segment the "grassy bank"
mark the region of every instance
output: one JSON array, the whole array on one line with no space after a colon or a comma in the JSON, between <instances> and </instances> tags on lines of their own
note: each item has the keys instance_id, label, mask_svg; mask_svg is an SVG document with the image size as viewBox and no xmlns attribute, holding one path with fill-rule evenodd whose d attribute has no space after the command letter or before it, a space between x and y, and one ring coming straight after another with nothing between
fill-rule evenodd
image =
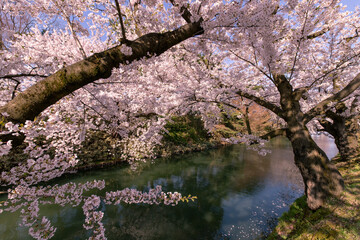
<instances>
[{"instance_id":1,"label":"grassy bank","mask_svg":"<svg viewBox=\"0 0 360 240\"><path fill-rule=\"evenodd\" d=\"M324 239L329 240L333 239L360 240L360 155L348 162L340 162L338 156L331 160L335 162L345 181L345 189L340 198L331 198L326 202L325 206L315 211L309 210L306 206L306 200L304 196L295 201L288 212L284 213L281 217L277 226L267 239L315 239Z\"/></svg>"}]
</instances>

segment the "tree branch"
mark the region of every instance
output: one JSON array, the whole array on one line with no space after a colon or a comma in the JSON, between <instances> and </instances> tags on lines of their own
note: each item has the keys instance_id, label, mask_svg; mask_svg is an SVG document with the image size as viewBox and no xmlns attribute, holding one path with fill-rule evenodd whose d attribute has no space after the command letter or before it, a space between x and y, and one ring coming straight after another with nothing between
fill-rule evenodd
<instances>
[{"instance_id":1,"label":"tree branch","mask_svg":"<svg viewBox=\"0 0 360 240\"><path fill-rule=\"evenodd\" d=\"M348 42L355 38L359 37L358 30L359 29L355 29L355 33L357 33L353 36L345 38L345 41Z\"/></svg>"},{"instance_id":2,"label":"tree branch","mask_svg":"<svg viewBox=\"0 0 360 240\"><path fill-rule=\"evenodd\" d=\"M160 116L160 115L154 112L149 112L151 113L139 113L134 116L136 118L143 118L150 119L155 116Z\"/></svg>"},{"instance_id":3,"label":"tree branch","mask_svg":"<svg viewBox=\"0 0 360 240\"><path fill-rule=\"evenodd\" d=\"M351 104L350 111L350 113L355 113L355 110L359 103L359 99L360 95L356 95L354 99Z\"/></svg>"},{"instance_id":4,"label":"tree branch","mask_svg":"<svg viewBox=\"0 0 360 240\"><path fill-rule=\"evenodd\" d=\"M16 92L20 84L20 83L18 80L15 85L14 89L12 93L11 99L14 99L15 97Z\"/></svg>"},{"instance_id":5,"label":"tree branch","mask_svg":"<svg viewBox=\"0 0 360 240\"><path fill-rule=\"evenodd\" d=\"M336 132L335 131L334 127L333 127L332 123L324 119L320 119L318 120L320 124L323 128L322 132L323 131L325 131L334 136ZM319 131L320 131L322 130L320 129L316 129Z\"/></svg>"},{"instance_id":6,"label":"tree branch","mask_svg":"<svg viewBox=\"0 0 360 240\"><path fill-rule=\"evenodd\" d=\"M314 39L321 36L326 33L326 32L330 30L329 27L325 27L325 28L309 35L305 38L309 39L307 40Z\"/></svg>"},{"instance_id":7,"label":"tree branch","mask_svg":"<svg viewBox=\"0 0 360 240\"><path fill-rule=\"evenodd\" d=\"M183 18L187 23L191 23L191 19L192 15L188 9L184 6L181 6L180 10L181 14L181 15ZM170 0L171 4L176 7L180 6L177 3L176 4L174 0Z\"/></svg>"},{"instance_id":8,"label":"tree branch","mask_svg":"<svg viewBox=\"0 0 360 240\"><path fill-rule=\"evenodd\" d=\"M282 118L283 114L283 113L282 109L274 104L269 102L265 100L255 96L248 93L243 92L240 90L235 93L238 95L244 97L250 100L252 100L259 105L266 108L271 111L278 115L278 116Z\"/></svg>"},{"instance_id":9,"label":"tree branch","mask_svg":"<svg viewBox=\"0 0 360 240\"><path fill-rule=\"evenodd\" d=\"M121 44L112 48L93 55L83 60L63 68L50 76L30 87L23 92L19 94L12 100L0 108L0 113L7 112L9 116L7 120L15 122L24 122L27 120L31 120L45 109L59 100L63 97L80 88L101 78L105 79L111 76L113 68L118 68L120 64L129 64L133 61L161 54L170 48L187 39L203 33L204 31L201 25L201 19L197 22L191 23L184 25L177 29L163 33L149 33L133 41L129 41L126 45L132 49L132 55L127 55L121 52Z\"/></svg>"},{"instance_id":10,"label":"tree branch","mask_svg":"<svg viewBox=\"0 0 360 240\"><path fill-rule=\"evenodd\" d=\"M273 81L273 80L269 74L268 74L254 63L249 60L246 59L235 53L234 51L230 50L228 50L238 58L248 63L254 67L258 70L268 78L272 81Z\"/></svg>"},{"instance_id":11,"label":"tree branch","mask_svg":"<svg viewBox=\"0 0 360 240\"><path fill-rule=\"evenodd\" d=\"M125 29L122 17L122 15L120 7L118 0L115 0L116 7L118 14L121 27L122 34L122 38L124 39L125 42L127 40L126 37Z\"/></svg>"},{"instance_id":12,"label":"tree branch","mask_svg":"<svg viewBox=\"0 0 360 240\"><path fill-rule=\"evenodd\" d=\"M10 79L18 77L40 77L44 78L48 77L47 75L31 74L10 74L8 75L0 76L0 78L6 79Z\"/></svg>"},{"instance_id":13,"label":"tree branch","mask_svg":"<svg viewBox=\"0 0 360 240\"><path fill-rule=\"evenodd\" d=\"M319 103L306 113L304 120L306 124L308 122L312 119L317 115L324 113L324 111L328 108L331 103L337 102L348 96L360 87L360 72L349 84L340 91L324 100Z\"/></svg>"}]
</instances>

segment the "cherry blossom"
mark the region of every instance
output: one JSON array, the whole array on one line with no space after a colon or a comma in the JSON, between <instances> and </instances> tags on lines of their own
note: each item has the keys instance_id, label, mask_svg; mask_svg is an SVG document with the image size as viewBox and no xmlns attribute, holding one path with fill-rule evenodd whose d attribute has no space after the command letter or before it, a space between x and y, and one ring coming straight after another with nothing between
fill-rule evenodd
<instances>
[{"instance_id":1,"label":"cherry blossom","mask_svg":"<svg viewBox=\"0 0 360 240\"><path fill-rule=\"evenodd\" d=\"M219 119L222 104L226 110L240 107L233 102L240 97L246 98L272 111L274 118L280 119L283 127L295 150L295 160L302 170L310 167L306 162L311 157L302 155L295 149L306 142L304 148L319 152L321 167L333 167L308 136L311 131L317 131L315 119L319 121L329 120L325 113L336 112L337 103L343 102L348 109L340 113L342 117L356 116L358 92L359 54L359 41L360 11L346 12L339 0L233 1L198 1L174 0L120 1L121 13L117 10L114 1L106 0L90 1L21 0L17 1L0 1L1 11L8 16L23 16L30 21L23 32L13 26L1 32L0 56L1 128L0 156L10 154L18 138L23 138L25 161L1 173L1 184L9 187L8 200L0 206L0 211L20 211L24 226L28 226L30 236L39 239L50 239L56 231L47 218L38 215L40 205L53 203L61 205L83 206L85 218L84 228L92 230L94 239L105 239L106 232L102 223L103 213L98 210L100 203L159 204L176 205L181 200L194 200L179 193L164 193L159 186L144 193L132 188L109 192L105 196L85 194L92 189L104 189L104 181L94 181L81 184L71 183L41 187L36 184L59 177L75 168L79 160L76 153L93 131L101 131L117 138L116 146L122 146L122 159L127 161L135 168L138 162L156 157L154 149L161 144L163 127L173 114L199 113L210 133ZM29 103L31 98L16 104L17 111L5 111L16 109L12 104L32 89L41 89L54 93L45 105L30 111L31 115L12 122L14 112L20 113L20 103ZM309 207L316 209L327 194L327 186L319 186L318 200L315 196L318 182L303 173ZM80 84L66 74L94 64L92 81ZM241 141L265 155L264 141L257 137L242 135ZM337 185L321 173L315 171L313 175L323 179L339 191L342 179L339 175L332 176ZM163 48L158 43L168 43L164 36L179 37L178 41ZM62 80L53 85L45 83L53 77ZM297 143L296 134L306 140ZM233 143L238 142L237 138L226 140ZM119 14L124 23L122 28ZM261 144L250 145L255 141Z\"/></svg>"}]
</instances>

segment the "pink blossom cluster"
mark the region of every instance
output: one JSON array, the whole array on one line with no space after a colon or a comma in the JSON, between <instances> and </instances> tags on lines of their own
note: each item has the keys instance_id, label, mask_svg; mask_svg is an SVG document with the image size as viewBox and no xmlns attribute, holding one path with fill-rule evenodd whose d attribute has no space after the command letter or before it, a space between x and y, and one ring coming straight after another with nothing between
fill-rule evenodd
<instances>
[{"instance_id":1,"label":"pink blossom cluster","mask_svg":"<svg viewBox=\"0 0 360 240\"><path fill-rule=\"evenodd\" d=\"M0 181L2 185L30 185L38 183L42 181L47 181L60 176L64 173L67 169L76 165L77 161L73 159L65 160L61 158L52 158L51 159L49 155L45 155L35 160L31 159L28 159L26 164L20 164L12 169L8 172L2 172L0 177Z\"/></svg>"},{"instance_id":2,"label":"pink blossom cluster","mask_svg":"<svg viewBox=\"0 0 360 240\"><path fill-rule=\"evenodd\" d=\"M83 210L83 211L86 217L85 222L83 225L84 228L88 230L93 229L93 235L88 239L106 239L105 234L105 229L102 222L101 221L104 215L104 213L100 211L95 211L100 205L101 200L99 196L98 196L93 195L89 197L84 201Z\"/></svg>"},{"instance_id":3,"label":"pink blossom cluster","mask_svg":"<svg viewBox=\"0 0 360 240\"><path fill-rule=\"evenodd\" d=\"M123 202L129 204L155 204L157 205L161 203L174 206L178 204L180 200L194 200L192 196L186 197L182 197L180 193L176 192L172 193L170 192L166 193L162 192L162 187L158 185L153 189L151 189L147 192L142 192L135 189L131 189L127 188L122 190L107 192L104 199L104 203L110 205L117 205ZM105 213L95 210L100 206L101 200L100 196L93 195L85 199L82 209L86 217L85 222L83 225L85 229L90 230L92 228L93 234L89 239L106 239L105 234L105 229L101 221Z\"/></svg>"},{"instance_id":4,"label":"pink blossom cluster","mask_svg":"<svg viewBox=\"0 0 360 240\"><path fill-rule=\"evenodd\" d=\"M114 192L106 192L105 202L108 204L114 204L116 205L122 202L130 204L137 204L141 203L150 204L150 205L154 204L159 205L157 204L163 203L166 205L170 205L174 206L178 204L178 202L182 199L182 195L177 192L172 193L170 192L166 193L162 192L162 188L159 184L155 189L150 189L148 193L139 191L135 189L130 189L128 188Z\"/></svg>"},{"instance_id":5,"label":"pink blossom cluster","mask_svg":"<svg viewBox=\"0 0 360 240\"><path fill-rule=\"evenodd\" d=\"M40 205L51 204L78 206L83 204L82 207L86 218L83 227L88 230L92 229L92 237L89 239L105 239L105 229L101 221L103 217L104 213L97 210L100 205L102 197L105 204L110 204L117 205L123 202L129 204L137 204L141 203L148 204L162 204L176 206L180 200L194 200L194 197L184 197L178 192L171 193L171 192L166 193L162 192L161 185L149 190L149 192L142 192L135 189L131 189L127 188L123 190L114 192L106 192L104 197L93 195L89 197L84 196L87 191L95 188L100 190L105 187L105 181L95 181L83 183L68 183L63 185L59 185L40 187L32 187L19 185L12 190L8 190L8 200L0 205L0 210L14 212L20 210L21 216L24 225L29 227L29 234L36 239L49 239L54 235L56 228L52 226L47 218L39 216L39 209Z\"/></svg>"},{"instance_id":6,"label":"pink blossom cluster","mask_svg":"<svg viewBox=\"0 0 360 240\"><path fill-rule=\"evenodd\" d=\"M23 225L29 227L29 235L36 239L49 239L53 237L55 233L56 229L55 227L51 226L51 224L49 220L44 215L40 220L39 211L39 203L36 199L30 203L28 207L21 210L21 214L22 220Z\"/></svg>"},{"instance_id":7,"label":"pink blossom cluster","mask_svg":"<svg viewBox=\"0 0 360 240\"><path fill-rule=\"evenodd\" d=\"M6 142L0 142L0 156L7 155L11 149L12 147L11 140L10 140Z\"/></svg>"},{"instance_id":8,"label":"pink blossom cluster","mask_svg":"<svg viewBox=\"0 0 360 240\"><path fill-rule=\"evenodd\" d=\"M128 55L132 55L132 48L125 45L122 45L121 49L120 49L123 54Z\"/></svg>"},{"instance_id":9,"label":"pink blossom cluster","mask_svg":"<svg viewBox=\"0 0 360 240\"><path fill-rule=\"evenodd\" d=\"M8 191L8 200L3 203L1 211L8 211L12 212L20 210L21 216L24 226L29 227L29 234L36 239L49 239L54 235L56 228L51 225L49 220L45 217L39 217L39 209L40 205L51 204L56 204L63 206L70 204L72 206L78 206L84 201L84 193L92 189L96 188L100 190L106 186L104 181L95 181L89 182L76 184L74 183L68 183L63 185L59 185L40 187L32 187L19 185L13 189Z\"/></svg>"},{"instance_id":10,"label":"pink blossom cluster","mask_svg":"<svg viewBox=\"0 0 360 240\"><path fill-rule=\"evenodd\" d=\"M28 121L23 125L7 122L5 126L1 125L1 134L24 135L28 160L7 172L2 172L0 176L1 185L11 185L8 201L1 203L0 212L21 210L24 223L30 227L29 232L33 237L40 239L51 238L55 230L46 218L38 217L39 205L52 203L77 206L84 203L85 227L93 230L94 237L104 238L104 229L101 221L103 214L97 210L101 196L84 197L85 192L93 188L101 189L105 186L102 180L80 184L71 183L60 186L36 187L37 183L58 177L76 165L78 159L75 152L92 132L103 131L119 139L112 148L120 146L124 149L122 158L128 160L134 167L146 157L153 158L155 146L160 144L165 123L174 114L180 115L192 112L200 113L207 129L211 131L221 118L220 104L230 104L239 98L239 90L257 100L268 103L276 109L281 106L280 94L273 81L274 74L281 74L287 77L292 88L305 91L300 100L302 110L307 111L351 81L359 71L360 45L358 30L360 23L360 9L350 12L345 11L339 0L290 0L278 1L166 0L120 1L122 13L126 19L126 38L131 41L148 33L164 33L186 24L183 16L188 10L191 14L190 21L202 20L203 34L184 41L159 56L139 60L113 70L110 78L98 80L73 92L45 110L33 121ZM0 89L1 95L0 106L4 105L23 91L50 75L93 54L118 45L122 34L117 11L110 0L64 0L18 0L2 2L2 14L9 16L20 16L31 19L24 28L10 25L1 30L4 47L0 47ZM128 203L167 204L174 205L184 198L178 193L162 193L160 186L145 193L132 189L126 189L107 193L103 201L109 204ZM241 140L262 154L266 154L262 140L251 136L243 135ZM9 154L12 145L11 141L0 142L0 156ZM360 95L357 90L343 101L348 105ZM125 56L136 53L130 47L123 45L121 51ZM274 115L273 120L285 126L284 122ZM235 144L239 139L225 139ZM330 110L335 106L332 102L326 110ZM9 114L2 113L4 120ZM255 140L260 145L251 145ZM351 113L343 112L344 117ZM316 131L316 127L308 126Z\"/></svg>"}]
</instances>

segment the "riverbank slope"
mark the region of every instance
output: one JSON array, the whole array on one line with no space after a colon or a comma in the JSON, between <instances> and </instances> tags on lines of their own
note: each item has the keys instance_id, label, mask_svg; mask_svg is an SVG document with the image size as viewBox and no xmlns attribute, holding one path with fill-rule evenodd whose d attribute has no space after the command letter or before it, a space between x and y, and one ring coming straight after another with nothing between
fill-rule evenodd
<instances>
[{"instance_id":1,"label":"riverbank slope","mask_svg":"<svg viewBox=\"0 0 360 240\"><path fill-rule=\"evenodd\" d=\"M338 169L341 173L345 182L345 189L340 198L331 198L326 202L325 206L315 211L309 210L306 206L306 201L305 196L298 199L291 205L290 210L282 215L276 227L267 239L273 240L276 239L294 239L298 240L317 239L333 240L332 239L360 240L360 155L347 162L341 162L338 156L331 160L335 162Z\"/></svg>"}]
</instances>

